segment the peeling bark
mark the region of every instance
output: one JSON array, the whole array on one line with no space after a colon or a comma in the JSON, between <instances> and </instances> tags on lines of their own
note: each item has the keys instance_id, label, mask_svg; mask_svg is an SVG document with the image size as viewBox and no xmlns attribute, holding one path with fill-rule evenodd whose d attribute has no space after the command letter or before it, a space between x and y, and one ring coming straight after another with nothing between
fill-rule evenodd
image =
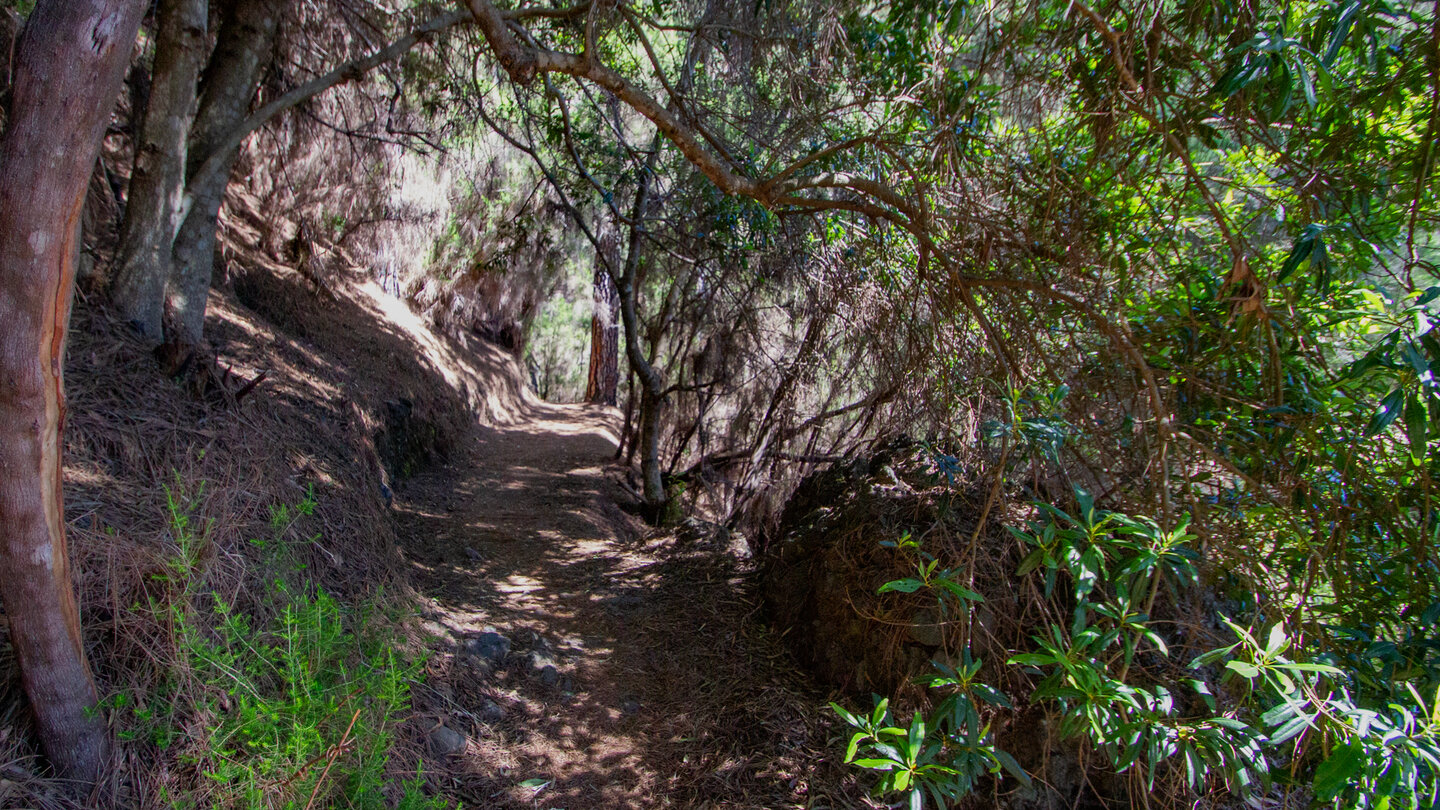
<instances>
[{"instance_id":1,"label":"peeling bark","mask_svg":"<svg viewBox=\"0 0 1440 810\"><path fill-rule=\"evenodd\" d=\"M59 775L78 784L92 783L99 777L108 749L105 723L96 710L96 692L85 657L75 596L70 577L63 516L61 441L65 409L62 366L77 254L77 225L100 141L122 83L144 6L139 0L40 0L18 42L11 123L0 144L0 346L0 572L0 597L9 620L10 634L43 749Z\"/></svg>"},{"instance_id":2,"label":"peeling bark","mask_svg":"<svg viewBox=\"0 0 1440 810\"><path fill-rule=\"evenodd\" d=\"M600 248L606 255L597 255L593 281L594 311L591 322L591 349L585 396L587 402L614 406L617 402L619 375L619 295L609 269L618 263L618 252L613 229L607 228L600 236Z\"/></svg>"}]
</instances>

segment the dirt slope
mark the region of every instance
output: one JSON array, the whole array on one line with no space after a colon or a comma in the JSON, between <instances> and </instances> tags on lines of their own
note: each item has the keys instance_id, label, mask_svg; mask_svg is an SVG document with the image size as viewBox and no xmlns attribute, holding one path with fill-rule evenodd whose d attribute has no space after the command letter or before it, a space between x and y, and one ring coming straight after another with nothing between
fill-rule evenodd
<instances>
[{"instance_id":1,"label":"dirt slope","mask_svg":"<svg viewBox=\"0 0 1440 810\"><path fill-rule=\"evenodd\" d=\"M440 652L431 664L432 686L417 697L424 723L468 735L461 751L458 737L440 729L430 733L436 787L470 806L581 808L718 807L857 807L865 803L831 758L830 729L817 710L824 697L807 692L777 643L754 617L737 561L722 538L691 531L646 538L639 525L614 505L627 496L614 481L615 414L598 408L538 404L512 425L480 429L464 453L412 480L397 493L398 535L426 604L422 614Z\"/></svg>"},{"instance_id":2,"label":"dirt slope","mask_svg":"<svg viewBox=\"0 0 1440 810\"><path fill-rule=\"evenodd\" d=\"M297 558L319 588L356 603L380 589L400 600L417 588L429 672L391 758L395 779L414 773L421 750L431 790L465 807L623 808L678 807L866 807L853 778L833 760L838 728L756 615L745 566L722 539L704 531L653 534L615 505L628 499L613 463L617 417L612 410L542 404L526 389L513 356L472 336L439 336L404 306L358 276L332 276L326 289L272 260L235 231L225 290L212 292L208 329L222 366L245 380L266 370L266 381L240 406L193 396L184 383L164 377L148 353L100 309L82 301L74 321L67 373L71 402L66 465L67 509L86 634L102 693L155 694L173 662L156 617L123 607L140 603L173 552L162 482L190 495L205 494L199 516L213 527L205 587L236 596L238 608L261 613L262 572L251 539L267 535L270 509L315 494L320 507L293 530ZM73 807L47 779L33 750L8 644L0 634L0 807ZM124 745L110 788L130 807L160 806L193 787L169 753ZM408 401L429 443L405 481L381 458L391 402ZM393 510L383 504L386 483L394 486Z\"/></svg>"}]
</instances>

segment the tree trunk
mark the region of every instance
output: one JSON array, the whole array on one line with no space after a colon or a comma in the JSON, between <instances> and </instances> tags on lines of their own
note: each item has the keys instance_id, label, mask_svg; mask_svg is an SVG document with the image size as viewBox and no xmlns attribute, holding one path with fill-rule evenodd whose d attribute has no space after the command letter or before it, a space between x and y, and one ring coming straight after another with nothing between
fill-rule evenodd
<instances>
[{"instance_id":1,"label":"tree trunk","mask_svg":"<svg viewBox=\"0 0 1440 810\"><path fill-rule=\"evenodd\" d=\"M613 229L607 229L600 236L600 248L606 255L597 255L593 280L594 308L591 324L591 349L585 398L587 402L613 406L617 404L619 377L619 296L610 269L618 263L618 252Z\"/></svg>"},{"instance_id":2,"label":"tree trunk","mask_svg":"<svg viewBox=\"0 0 1440 810\"><path fill-rule=\"evenodd\" d=\"M165 286L170 276L172 244L182 216L187 142L195 106L195 89L204 55L208 17L208 0L159 0L157 34L151 92L138 139L134 171L131 180L111 296L117 310L149 343L161 342Z\"/></svg>"},{"instance_id":3,"label":"tree trunk","mask_svg":"<svg viewBox=\"0 0 1440 810\"><path fill-rule=\"evenodd\" d=\"M238 148L230 147L220 156L222 168L202 178L195 178L202 165L223 146L227 135L244 123L263 74L272 59L280 11L272 0L241 0L227 7L218 33L216 48L204 73L198 110L189 141L186 174L192 205L173 243L171 283L166 294L166 306L175 316L171 325L181 333L166 337L184 346L198 346L202 340L206 298L212 282L218 217Z\"/></svg>"},{"instance_id":4,"label":"tree trunk","mask_svg":"<svg viewBox=\"0 0 1440 810\"><path fill-rule=\"evenodd\" d=\"M108 747L105 722L96 710L96 692L85 657L66 547L62 492L61 435L65 411L62 366L77 254L76 226L101 139L124 76L145 4L136 0L40 0L19 40L11 120L0 146L0 338L0 566L0 590L21 675L43 749L59 775L78 784L94 783L104 766Z\"/></svg>"},{"instance_id":5,"label":"tree trunk","mask_svg":"<svg viewBox=\"0 0 1440 810\"><path fill-rule=\"evenodd\" d=\"M212 276L215 225L237 151L247 137L276 116L337 85L359 79L376 66L397 59L432 36L470 19L468 12L453 11L432 18L375 53L344 64L289 91L239 120L228 117L238 95L216 95L215 106L216 126L197 124L197 135L207 143L195 145L197 158L189 163L184 207L186 220L176 240L175 255L179 270L168 301L184 334L176 339L196 346L202 336L206 297ZM247 0L235 12L237 41L259 43L268 15L277 13L269 4ZM207 83L226 75L227 83L245 70L254 71L255 83L270 54L268 48L252 48L245 54L231 54L222 60L233 68L206 72ZM247 108L253 89L242 99ZM218 44L216 58L223 57ZM238 90L241 83L237 81L232 88ZM202 105L208 101L209 87Z\"/></svg>"},{"instance_id":6,"label":"tree trunk","mask_svg":"<svg viewBox=\"0 0 1440 810\"><path fill-rule=\"evenodd\" d=\"M665 489L659 450L661 432L660 419L663 397L647 386L641 389L640 408L639 442L644 500L654 522L659 523L663 515L668 495Z\"/></svg>"},{"instance_id":7,"label":"tree trunk","mask_svg":"<svg viewBox=\"0 0 1440 810\"><path fill-rule=\"evenodd\" d=\"M644 499L647 510L656 522L662 517L667 498L659 456L660 426L660 412L665 400L663 376L647 359L641 346L638 310L638 272L644 216L648 199L651 176L661 148L658 134L651 143L651 152L637 182L637 188L631 215L628 251L623 271L617 281L621 319L625 334L627 359L641 387L639 422L639 442Z\"/></svg>"}]
</instances>

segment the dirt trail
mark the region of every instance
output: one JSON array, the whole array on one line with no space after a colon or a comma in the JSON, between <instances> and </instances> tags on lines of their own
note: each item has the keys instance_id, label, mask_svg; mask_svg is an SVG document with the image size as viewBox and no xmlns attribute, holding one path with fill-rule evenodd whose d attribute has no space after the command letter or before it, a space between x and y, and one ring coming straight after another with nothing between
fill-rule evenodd
<instances>
[{"instance_id":1,"label":"dirt trail","mask_svg":"<svg viewBox=\"0 0 1440 810\"><path fill-rule=\"evenodd\" d=\"M427 606L422 615L440 650L430 664L430 684L416 698L426 728L442 723L469 740L439 730L430 734L432 779L465 806L579 808L862 806L852 782L830 761L829 730L818 710L825 696L810 693L754 613L727 539L696 532L652 536L615 505L627 496L614 480L615 415L607 409L540 404L514 426L478 428L475 440L447 465L420 474L398 491L395 505L403 547ZM505 653L489 630L510 641Z\"/></svg>"}]
</instances>

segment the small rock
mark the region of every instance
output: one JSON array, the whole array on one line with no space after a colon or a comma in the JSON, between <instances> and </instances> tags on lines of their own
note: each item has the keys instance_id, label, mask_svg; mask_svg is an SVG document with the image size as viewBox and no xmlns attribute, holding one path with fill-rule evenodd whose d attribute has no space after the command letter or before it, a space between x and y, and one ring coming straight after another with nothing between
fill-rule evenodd
<instances>
[{"instance_id":1,"label":"small rock","mask_svg":"<svg viewBox=\"0 0 1440 810\"><path fill-rule=\"evenodd\" d=\"M912 618L908 633L910 639L919 644L930 647L939 647L943 645L943 627L940 618L934 610L928 608L917 611Z\"/></svg>"},{"instance_id":2,"label":"small rock","mask_svg":"<svg viewBox=\"0 0 1440 810\"><path fill-rule=\"evenodd\" d=\"M532 675L538 678L542 684L548 687L556 686L560 682L560 677L557 664L551 657L542 652L536 651L530 653L528 661Z\"/></svg>"},{"instance_id":3,"label":"small rock","mask_svg":"<svg viewBox=\"0 0 1440 810\"><path fill-rule=\"evenodd\" d=\"M481 705L477 713L478 718L483 722L489 725L493 725L503 721L506 717L506 713L505 709L495 702L487 699L486 698Z\"/></svg>"},{"instance_id":4,"label":"small rock","mask_svg":"<svg viewBox=\"0 0 1440 810\"><path fill-rule=\"evenodd\" d=\"M619 615L631 612L641 607L644 603L644 598L637 594L622 594L609 597L604 600L605 609L613 615Z\"/></svg>"},{"instance_id":5,"label":"small rock","mask_svg":"<svg viewBox=\"0 0 1440 810\"><path fill-rule=\"evenodd\" d=\"M474 549L466 545L464 552L467 558L475 562L479 562L483 560L482 555Z\"/></svg>"},{"instance_id":6,"label":"small rock","mask_svg":"<svg viewBox=\"0 0 1440 810\"><path fill-rule=\"evenodd\" d=\"M487 631L474 638L467 639L464 644L464 653L473 656L492 664L500 664L510 652L511 646L510 640L502 634L492 631Z\"/></svg>"},{"instance_id":7,"label":"small rock","mask_svg":"<svg viewBox=\"0 0 1440 810\"><path fill-rule=\"evenodd\" d=\"M621 704L621 710L624 715L635 715L640 711L641 705L638 700L632 699L625 699Z\"/></svg>"},{"instance_id":8,"label":"small rock","mask_svg":"<svg viewBox=\"0 0 1440 810\"><path fill-rule=\"evenodd\" d=\"M428 733L429 743L433 751L440 756L448 756L456 754L464 750L468 741L466 736L443 725L439 725Z\"/></svg>"}]
</instances>

